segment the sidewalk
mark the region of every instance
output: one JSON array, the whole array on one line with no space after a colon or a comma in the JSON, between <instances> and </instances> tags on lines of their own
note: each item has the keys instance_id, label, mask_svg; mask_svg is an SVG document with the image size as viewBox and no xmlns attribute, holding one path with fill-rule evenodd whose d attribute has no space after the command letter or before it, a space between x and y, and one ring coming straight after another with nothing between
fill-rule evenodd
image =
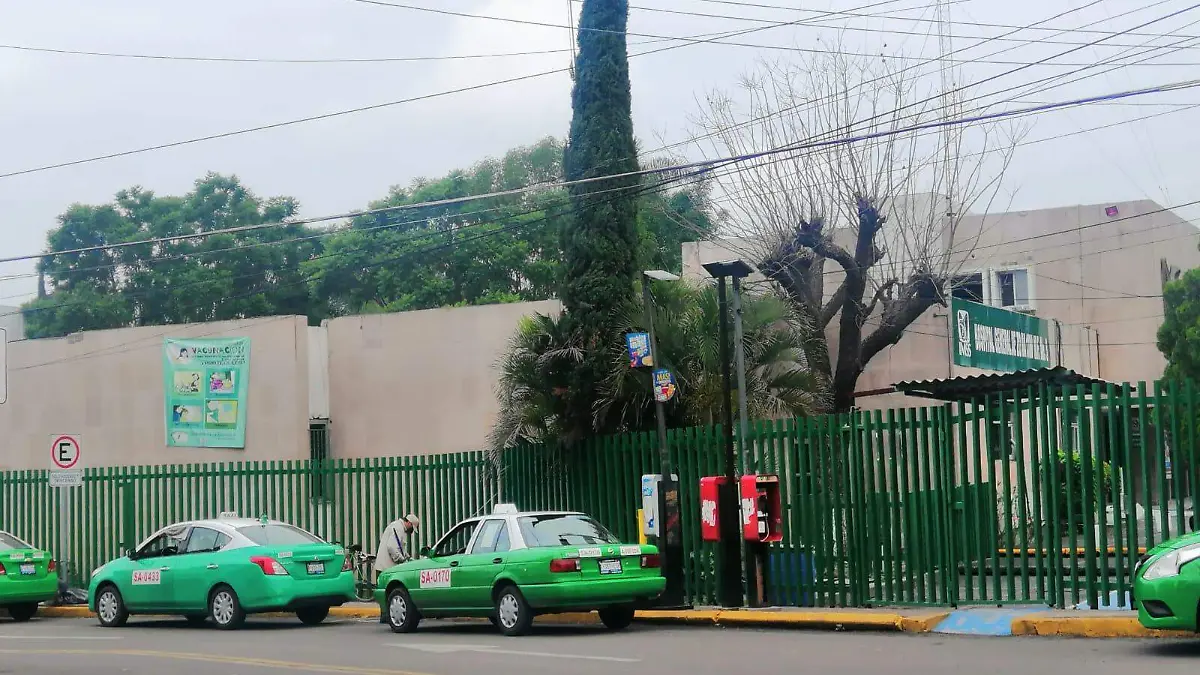
<instances>
[{"instance_id":1,"label":"sidewalk","mask_svg":"<svg viewBox=\"0 0 1200 675\"><path fill-rule=\"evenodd\" d=\"M688 610L651 610L638 612L637 619L642 622L669 625L716 625L818 630L899 632L991 636L1041 636L1107 638L1196 637L1189 633L1150 631L1141 626L1132 612L1120 611L1053 610L1039 606L1009 608L935 609L819 609L786 608L744 609L699 608ZM372 604L353 604L331 609L330 616L335 618L373 620L379 617L379 608ZM540 616L538 623L587 625L600 624L595 612ZM50 618L83 618L93 616L85 607L42 607L38 616Z\"/></svg>"}]
</instances>

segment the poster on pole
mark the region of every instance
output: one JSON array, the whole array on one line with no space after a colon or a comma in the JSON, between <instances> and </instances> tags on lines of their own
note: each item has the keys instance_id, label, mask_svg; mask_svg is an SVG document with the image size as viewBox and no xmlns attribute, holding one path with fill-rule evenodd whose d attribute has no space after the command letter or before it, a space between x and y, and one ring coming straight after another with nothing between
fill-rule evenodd
<instances>
[{"instance_id":1,"label":"poster on pole","mask_svg":"<svg viewBox=\"0 0 1200 675\"><path fill-rule=\"evenodd\" d=\"M209 338L205 339L166 339L164 345L164 373L166 446L171 447L214 448L245 448L250 348L250 338Z\"/></svg>"}]
</instances>

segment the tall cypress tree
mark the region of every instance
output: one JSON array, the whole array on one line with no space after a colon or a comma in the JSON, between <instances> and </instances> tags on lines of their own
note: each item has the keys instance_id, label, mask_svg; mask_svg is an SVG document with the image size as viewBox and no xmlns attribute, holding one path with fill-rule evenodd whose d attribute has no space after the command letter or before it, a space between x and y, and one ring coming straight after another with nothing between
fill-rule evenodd
<instances>
[{"instance_id":1,"label":"tall cypress tree","mask_svg":"<svg viewBox=\"0 0 1200 675\"><path fill-rule=\"evenodd\" d=\"M579 366L570 397L575 429L591 421L591 395L603 374L604 353L621 338L612 327L616 311L633 291L638 241L636 229L637 199L635 194L636 178L624 177L570 186L574 217L563 233L564 277L560 296L587 355ZM625 34L628 16L628 0L584 0L581 12L572 106L573 114L565 160L565 175L569 181L635 172L638 166L631 112L631 94Z\"/></svg>"}]
</instances>

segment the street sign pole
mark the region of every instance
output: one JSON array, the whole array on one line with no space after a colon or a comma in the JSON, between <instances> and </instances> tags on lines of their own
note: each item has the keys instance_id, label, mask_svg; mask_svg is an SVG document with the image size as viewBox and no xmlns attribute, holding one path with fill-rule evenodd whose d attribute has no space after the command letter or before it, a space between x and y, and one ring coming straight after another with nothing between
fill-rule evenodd
<instances>
[{"instance_id":1,"label":"street sign pole","mask_svg":"<svg viewBox=\"0 0 1200 675\"><path fill-rule=\"evenodd\" d=\"M73 434L57 434L52 436L50 451L50 461L49 486L59 492L59 511L58 572L60 597L68 590L69 538L70 525L69 514L69 489L82 485L82 456L80 436Z\"/></svg>"}]
</instances>

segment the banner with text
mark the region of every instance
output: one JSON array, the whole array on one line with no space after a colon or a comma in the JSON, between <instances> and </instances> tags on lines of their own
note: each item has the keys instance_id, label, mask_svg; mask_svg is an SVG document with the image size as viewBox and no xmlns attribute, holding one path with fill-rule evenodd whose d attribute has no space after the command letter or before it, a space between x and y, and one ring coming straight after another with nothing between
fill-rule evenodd
<instances>
[{"instance_id":1,"label":"banner with text","mask_svg":"<svg viewBox=\"0 0 1200 675\"><path fill-rule=\"evenodd\" d=\"M1033 316L955 298L951 302L951 318L954 336L954 363L958 365L1005 372L1010 372L1048 367L1050 363L1051 346L1048 321Z\"/></svg>"},{"instance_id":2,"label":"banner with text","mask_svg":"<svg viewBox=\"0 0 1200 675\"><path fill-rule=\"evenodd\" d=\"M164 346L164 381L166 404L166 443L168 447L223 448L244 448L247 408L250 343L249 338L166 339Z\"/></svg>"}]
</instances>

